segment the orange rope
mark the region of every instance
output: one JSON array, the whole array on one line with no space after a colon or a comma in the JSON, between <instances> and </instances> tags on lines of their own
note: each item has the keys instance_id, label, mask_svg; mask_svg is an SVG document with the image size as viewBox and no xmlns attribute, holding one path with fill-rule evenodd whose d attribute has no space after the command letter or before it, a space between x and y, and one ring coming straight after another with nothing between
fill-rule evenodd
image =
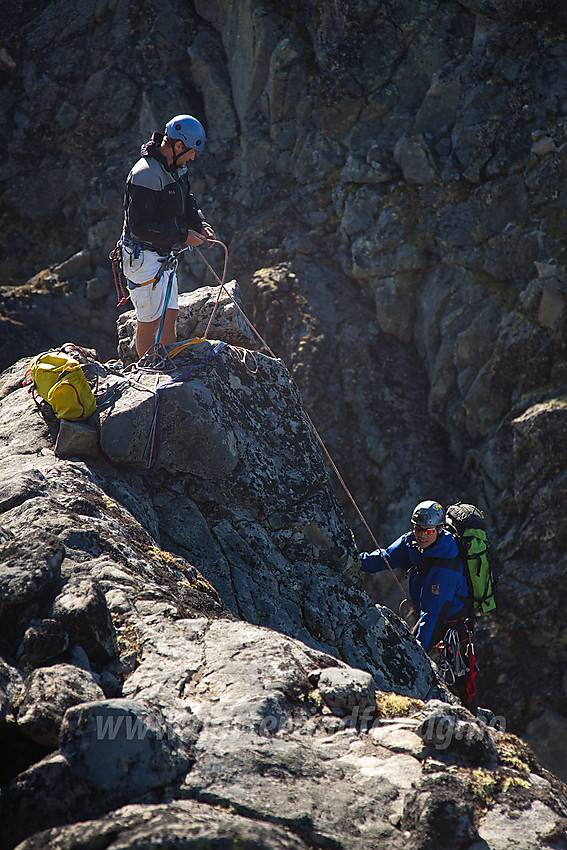
<instances>
[{"instance_id":1,"label":"orange rope","mask_svg":"<svg viewBox=\"0 0 567 850\"><path fill-rule=\"evenodd\" d=\"M304 413L319 443L335 473L339 482L354 508L380 555L385 562L401 592L406 600L414 607L410 600L408 599L404 589L393 569L386 554L379 545L367 522L345 482L317 430L308 413Z\"/></svg>"},{"instance_id":2,"label":"orange rope","mask_svg":"<svg viewBox=\"0 0 567 850\"><path fill-rule=\"evenodd\" d=\"M367 522L345 482L318 432L309 414L305 410L305 416L312 429L315 436L334 471L339 482L378 551L392 574L406 601L414 608L413 604L408 598L402 585L398 579L392 567L386 554L379 545ZM221 291L224 290L253 332L271 356L275 359L279 359L254 326L248 317L224 285L226 275L228 259L228 247L218 239L208 241L221 245L225 252L225 257L222 280L218 276L212 267L205 258L199 248L195 248L219 284L219 290L212 313L203 338L206 338L219 302Z\"/></svg>"},{"instance_id":3,"label":"orange rope","mask_svg":"<svg viewBox=\"0 0 567 850\"><path fill-rule=\"evenodd\" d=\"M195 249L220 285L214 307L203 338L207 338L208 334L210 328L219 303L221 292L224 288L226 293L230 295L224 287L226 276L228 260L228 248L222 241L214 239L208 239L209 243L214 244L218 244L223 247L225 256L222 276L222 280L219 278L213 268L198 247Z\"/></svg>"}]
</instances>

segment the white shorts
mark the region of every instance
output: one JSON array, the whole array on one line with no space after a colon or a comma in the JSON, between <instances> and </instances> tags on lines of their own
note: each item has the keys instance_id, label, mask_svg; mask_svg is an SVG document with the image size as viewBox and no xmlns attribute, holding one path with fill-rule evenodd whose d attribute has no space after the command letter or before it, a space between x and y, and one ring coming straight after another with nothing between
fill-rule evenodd
<instances>
[{"instance_id":1,"label":"white shorts","mask_svg":"<svg viewBox=\"0 0 567 850\"><path fill-rule=\"evenodd\" d=\"M123 267L124 273L127 280L130 298L133 303L137 320L141 322L151 322L162 317L169 278L172 272L169 268L164 270L154 289L153 282L165 258L153 251L147 250L140 251L139 257L133 259L131 249L123 247L122 251ZM178 309L178 284L177 275L174 270L170 295L167 305L167 309Z\"/></svg>"}]
</instances>

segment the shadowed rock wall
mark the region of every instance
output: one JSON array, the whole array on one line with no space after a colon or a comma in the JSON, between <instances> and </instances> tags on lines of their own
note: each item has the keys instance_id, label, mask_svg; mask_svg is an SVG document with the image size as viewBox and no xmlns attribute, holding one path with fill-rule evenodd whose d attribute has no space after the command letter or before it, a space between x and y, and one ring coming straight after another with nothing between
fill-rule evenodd
<instances>
[{"instance_id":1,"label":"shadowed rock wall","mask_svg":"<svg viewBox=\"0 0 567 850\"><path fill-rule=\"evenodd\" d=\"M404 529L411 506L429 494L445 503L460 498L477 502L486 510L502 571L500 617L478 631L483 701L506 715L514 728L538 739L538 724L555 730L556 749L564 753L567 695L564 678L565 488L565 229L566 13L562 3L407 2L321 3L195 2L77 4L58 0L10 8L1 56L0 131L7 158L0 172L2 196L2 362L8 367L16 358L70 338L111 356L116 342L114 296L106 258L120 231L122 184L142 142L176 112L193 111L207 126L210 141L192 170L194 192L230 250L230 275L239 278L260 329L291 370L308 409L378 539L385 544ZM213 281L194 256L182 266L185 289ZM354 512L337 489L361 549L371 545Z\"/></svg>"}]
</instances>

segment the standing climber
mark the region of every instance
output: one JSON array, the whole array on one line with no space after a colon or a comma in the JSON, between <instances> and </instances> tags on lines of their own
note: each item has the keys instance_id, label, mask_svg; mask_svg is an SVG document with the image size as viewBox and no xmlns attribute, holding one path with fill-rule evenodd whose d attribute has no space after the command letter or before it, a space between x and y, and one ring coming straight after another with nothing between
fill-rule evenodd
<instances>
[{"instance_id":1,"label":"standing climber","mask_svg":"<svg viewBox=\"0 0 567 850\"><path fill-rule=\"evenodd\" d=\"M457 652L462 652L460 676L455 675L454 690L465 706L475 713L476 705L473 683L476 671L470 638L468 617L472 614L472 604L467 579L455 539L444 527L444 510L438 502L428 500L418 504L412 513L410 530L393 542L384 552L377 550L371 553L361 553L361 567L364 572L375 573L390 568L408 570L410 600L420 615L414 630L415 636L429 654L435 656L435 648L446 636L449 630L458 637Z\"/></svg>"},{"instance_id":2,"label":"standing climber","mask_svg":"<svg viewBox=\"0 0 567 850\"><path fill-rule=\"evenodd\" d=\"M178 312L178 286L175 262L170 252L185 246L196 247L206 240L210 246L215 236L214 230L205 220L191 192L186 165L195 159L196 153L202 151L206 140L204 128L198 120L190 115L182 114L173 118L166 124L165 133L154 132L150 141L142 146L141 157L129 173L126 183L124 199L124 225L121 239L123 272L127 280L130 299L134 305L136 317L136 348L140 358L155 344L157 331L164 313L160 342L168 346L176 341L176 324ZM168 290L170 273L173 279Z\"/></svg>"}]
</instances>

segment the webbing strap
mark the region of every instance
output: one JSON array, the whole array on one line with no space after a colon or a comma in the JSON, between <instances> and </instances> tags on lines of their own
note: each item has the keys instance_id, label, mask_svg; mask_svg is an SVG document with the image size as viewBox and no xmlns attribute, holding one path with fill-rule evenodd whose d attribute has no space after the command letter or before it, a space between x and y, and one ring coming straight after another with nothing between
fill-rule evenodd
<instances>
[{"instance_id":1,"label":"webbing strap","mask_svg":"<svg viewBox=\"0 0 567 850\"><path fill-rule=\"evenodd\" d=\"M207 355L198 363L185 372L173 377L168 381L162 384L157 388L159 393L165 388L174 384L183 382L187 380L197 371L213 359L222 348L226 346L226 343L221 341L217 343L210 353Z\"/></svg>"}]
</instances>

